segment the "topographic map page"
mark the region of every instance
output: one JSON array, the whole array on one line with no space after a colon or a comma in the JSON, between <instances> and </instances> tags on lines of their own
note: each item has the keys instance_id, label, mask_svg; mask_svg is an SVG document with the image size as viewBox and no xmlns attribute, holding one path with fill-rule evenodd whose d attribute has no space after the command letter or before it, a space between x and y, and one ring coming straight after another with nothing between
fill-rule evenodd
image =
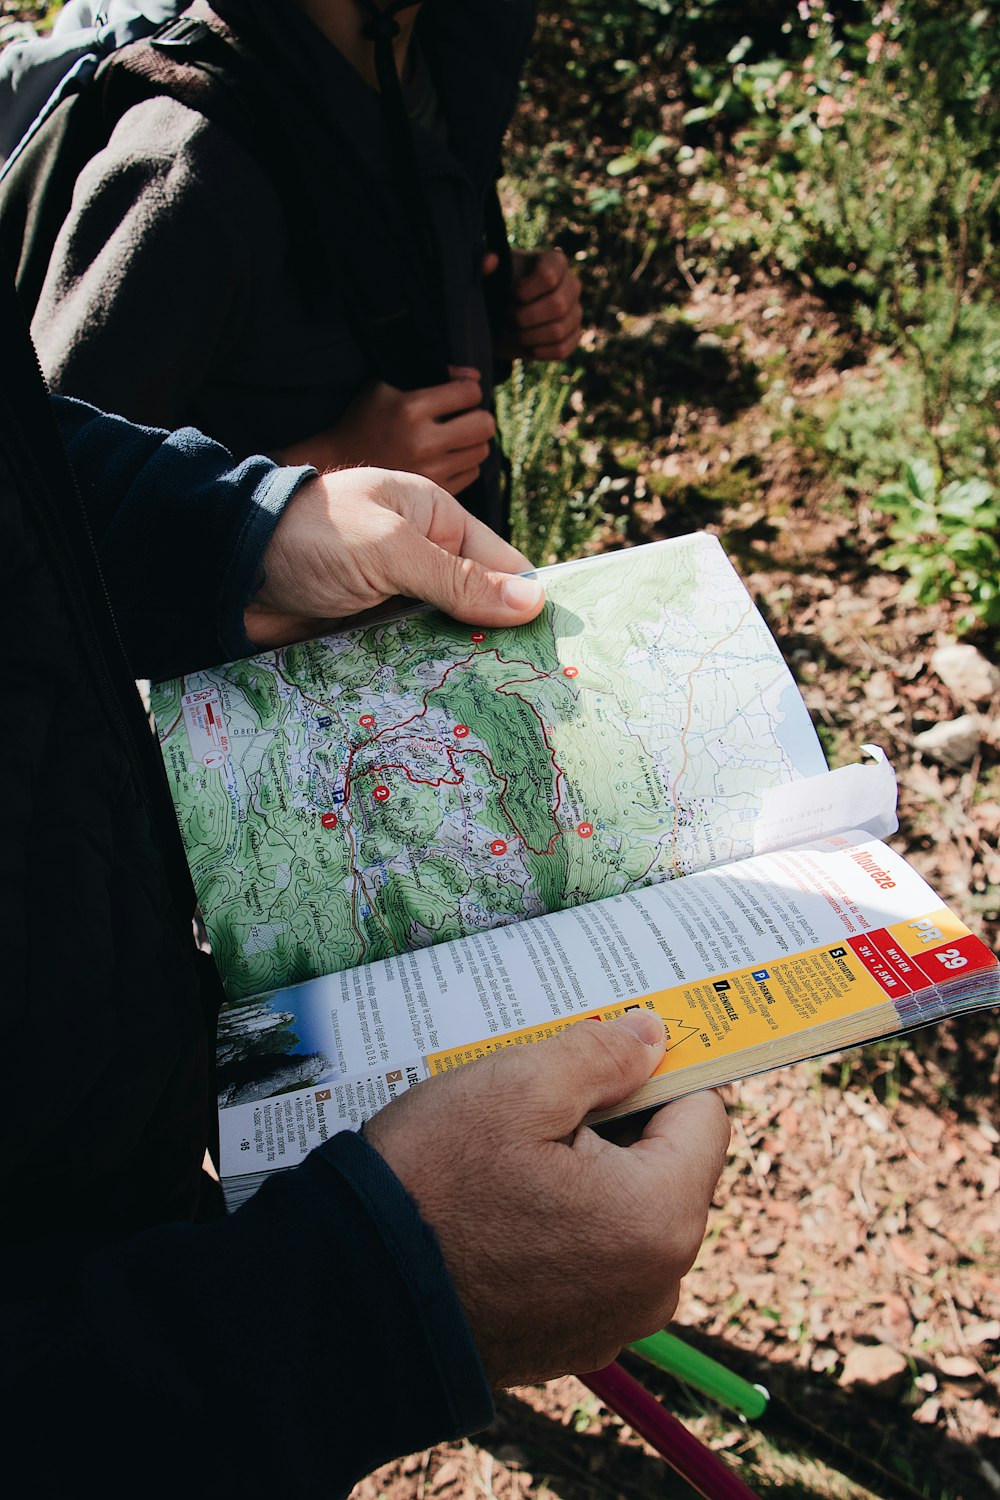
<instances>
[{"instance_id":1,"label":"topographic map page","mask_svg":"<svg viewBox=\"0 0 1000 1500\"><path fill-rule=\"evenodd\" d=\"M226 991L238 998L608 896L748 855L763 790L827 769L804 704L763 621L715 538L698 534L544 570L547 604L538 620L517 630L477 629L424 610L159 684L152 689L156 723L194 880Z\"/></svg>"}]
</instances>

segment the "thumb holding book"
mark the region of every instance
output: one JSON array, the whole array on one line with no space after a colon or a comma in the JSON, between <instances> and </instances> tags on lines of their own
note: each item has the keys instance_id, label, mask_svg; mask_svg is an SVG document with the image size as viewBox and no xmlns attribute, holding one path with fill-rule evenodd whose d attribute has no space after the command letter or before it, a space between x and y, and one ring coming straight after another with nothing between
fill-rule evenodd
<instances>
[{"instance_id":1,"label":"thumb holding book","mask_svg":"<svg viewBox=\"0 0 1000 1500\"><path fill-rule=\"evenodd\" d=\"M385 469L356 467L306 479L287 504L262 558L262 583L245 612L246 631L255 648L270 648L319 634L398 598L426 601L457 619L485 626L508 627L528 622L540 612L545 597L540 582L515 575L532 568L529 560L465 510L453 496L423 476Z\"/></svg>"},{"instance_id":2,"label":"thumb holding book","mask_svg":"<svg viewBox=\"0 0 1000 1500\"><path fill-rule=\"evenodd\" d=\"M412 1089L368 1122L364 1133L407 1188L438 1238L490 1382L497 1388L605 1366L623 1346L662 1327L674 1315L681 1280L697 1254L730 1135L724 1105L714 1091L678 1100L655 1113L638 1140L617 1146L581 1123L589 1112L624 1100L646 1081L663 1056L666 1038L657 1017L639 1012L608 1023L578 1022L550 1041L500 1052Z\"/></svg>"}]
</instances>

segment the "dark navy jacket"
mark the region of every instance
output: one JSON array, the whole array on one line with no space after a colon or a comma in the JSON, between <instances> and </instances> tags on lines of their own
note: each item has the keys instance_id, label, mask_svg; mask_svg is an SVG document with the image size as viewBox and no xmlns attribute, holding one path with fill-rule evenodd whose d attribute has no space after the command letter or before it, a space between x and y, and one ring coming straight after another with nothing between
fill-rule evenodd
<instances>
[{"instance_id":1,"label":"dark navy jacket","mask_svg":"<svg viewBox=\"0 0 1000 1500\"><path fill-rule=\"evenodd\" d=\"M199 1163L212 1133L213 987L199 981L191 932L192 898L154 744L132 679L216 661L247 648L240 617L276 518L307 471L282 471L257 458L234 469L229 454L195 433L140 429L72 401L49 402L6 278L0 279L0 556L4 626L0 787L0 951L3 1021L0 1159L0 1407L5 1415L4 1474L13 1494L81 1494L91 1481L105 1495L345 1493L359 1476L387 1458L485 1425L493 1410L477 1355L433 1235L383 1160L356 1135L336 1136L297 1169L281 1173L234 1216L213 1217Z\"/></svg>"}]
</instances>

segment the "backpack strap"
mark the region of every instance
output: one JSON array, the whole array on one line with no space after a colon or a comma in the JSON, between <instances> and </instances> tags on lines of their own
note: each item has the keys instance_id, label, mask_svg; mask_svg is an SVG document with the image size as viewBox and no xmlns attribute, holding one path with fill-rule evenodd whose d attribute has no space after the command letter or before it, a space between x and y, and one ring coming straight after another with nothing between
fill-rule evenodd
<instances>
[{"instance_id":1,"label":"backpack strap","mask_svg":"<svg viewBox=\"0 0 1000 1500\"><path fill-rule=\"evenodd\" d=\"M399 12L412 8L419 0L359 0L367 18L362 25L362 33L373 42L376 75L389 138L392 168L398 194L408 212L419 252L422 256L436 321L446 327L447 308L440 248L421 181L411 123L403 95L393 44L401 29L397 16Z\"/></svg>"}]
</instances>

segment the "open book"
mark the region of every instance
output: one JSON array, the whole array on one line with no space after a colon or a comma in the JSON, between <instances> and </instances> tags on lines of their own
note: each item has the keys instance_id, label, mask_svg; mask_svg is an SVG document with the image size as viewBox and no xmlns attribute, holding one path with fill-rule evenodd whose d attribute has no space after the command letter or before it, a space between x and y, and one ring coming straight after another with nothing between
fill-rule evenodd
<instances>
[{"instance_id":1,"label":"open book","mask_svg":"<svg viewBox=\"0 0 1000 1500\"><path fill-rule=\"evenodd\" d=\"M269 1171L292 1165L336 1130L356 1127L403 1089L497 1048L546 1037L577 1020L646 1005L665 1020L670 1044L659 1072L620 1112L1000 1000L997 960L880 837L895 830L895 780L882 755L830 773L803 702L765 624L715 538L700 534L544 570L547 604L538 620L517 630L474 629L424 609L154 686L153 711L194 882L228 997L219 1025L220 1170L231 1203L242 1201Z\"/></svg>"}]
</instances>

